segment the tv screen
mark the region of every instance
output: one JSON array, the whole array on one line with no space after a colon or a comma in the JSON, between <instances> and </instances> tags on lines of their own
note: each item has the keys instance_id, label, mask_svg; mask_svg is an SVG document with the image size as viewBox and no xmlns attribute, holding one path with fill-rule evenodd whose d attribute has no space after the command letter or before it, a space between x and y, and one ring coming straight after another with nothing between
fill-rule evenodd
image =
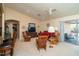
<instances>
[{"instance_id":1,"label":"tv screen","mask_svg":"<svg viewBox=\"0 0 79 59\"><path fill-rule=\"evenodd\" d=\"M35 27L30 27L29 32L36 32L36 31Z\"/></svg>"},{"instance_id":2,"label":"tv screen","mask_svg":"<svg viewBox=\"0 0 79 59\"><path fill-rule=\"evenodd\" d=\"M29 23L28 30L28 32L36 32L36 30L35 23Z\"/></svg>"}]
</instances>

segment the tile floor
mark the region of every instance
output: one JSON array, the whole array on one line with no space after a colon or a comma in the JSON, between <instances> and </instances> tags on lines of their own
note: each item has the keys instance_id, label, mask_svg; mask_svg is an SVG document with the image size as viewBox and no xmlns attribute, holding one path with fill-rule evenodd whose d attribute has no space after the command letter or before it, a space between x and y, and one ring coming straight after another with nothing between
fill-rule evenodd
<instances>
[{"instance_id":1,"label":"tile floor","mask_svg":"<svg viewBox=\"0 0 79 59\"><path fill-rule=\"evenodd\" d=\"M42 49L39 51L37 50L35 38L32 38L30 42L25 42L18 40L16 43L14 51L14 56L79 56L79 46L77 45L70 44L65 42L61 42L57 45L52 48L49 48L49 44L50 45L48 41L47 43L47 47L46 51L43 49Z\"/></svg>"}]
</instances>

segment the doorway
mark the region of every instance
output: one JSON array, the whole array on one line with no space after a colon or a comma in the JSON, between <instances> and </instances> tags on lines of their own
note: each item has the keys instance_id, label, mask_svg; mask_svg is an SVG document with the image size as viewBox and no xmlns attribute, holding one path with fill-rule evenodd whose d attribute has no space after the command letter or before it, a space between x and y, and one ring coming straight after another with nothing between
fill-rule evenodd
<instances>
[{"instance_id":1,"label":"doorway","mask_svg":"<svg viewBox=\"0 0 79 59\"><path fill-rule=\"evenodd\" d=\"M11 38L13 38L13 33L16 32L17 36L16 35L16 39L19 39L19 32L20 34L19 30L20 32L19 25L19 21L15 20L6 20L5 23L5 37L6 39Z\"/></svg>"}]
</instances>

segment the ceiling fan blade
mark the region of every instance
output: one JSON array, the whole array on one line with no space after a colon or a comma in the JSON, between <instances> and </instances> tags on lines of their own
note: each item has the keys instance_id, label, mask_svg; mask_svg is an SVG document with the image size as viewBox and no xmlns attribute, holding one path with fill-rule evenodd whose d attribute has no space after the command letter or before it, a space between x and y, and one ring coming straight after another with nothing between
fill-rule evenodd
<instances>
[{"instance_id":1,"label":"ceiling fan blade","mask_svg":"<svg viewBox=\"0 0 79 59\"><path fill-rule=\"evenodd\" d=\"M52 18L53 16L53 12L55 12L57 10L55 9L50 8L49 10L45 10L45 13L49 16L47 17Z\"/></svg>"},{"instance_id":2,"label":"ceiling fan blade","mask_svg":"<svg viewBox=\"0 0 79 59\"><path fill-rule=\"evenodd\" d=\"M55 9L49 9L49 13L50 15L57 10Z\"/></svg>"}]
</instances>

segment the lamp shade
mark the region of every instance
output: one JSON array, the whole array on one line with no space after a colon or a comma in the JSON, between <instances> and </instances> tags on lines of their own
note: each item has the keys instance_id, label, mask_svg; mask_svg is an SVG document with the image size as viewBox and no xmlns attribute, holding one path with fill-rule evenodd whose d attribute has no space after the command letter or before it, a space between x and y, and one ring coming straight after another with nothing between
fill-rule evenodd
<instances>
[{"instance_id":1,"label":"lamp shade","mask_svg":"<svg viewBox=\"0 0 79 59\"><path fill-rule=\"evenodd\" d=\"M48 28L48 32L52 32L50 33L55 32L55 30L53 26L51 26Z\"/></svg>"}]
</instances>

